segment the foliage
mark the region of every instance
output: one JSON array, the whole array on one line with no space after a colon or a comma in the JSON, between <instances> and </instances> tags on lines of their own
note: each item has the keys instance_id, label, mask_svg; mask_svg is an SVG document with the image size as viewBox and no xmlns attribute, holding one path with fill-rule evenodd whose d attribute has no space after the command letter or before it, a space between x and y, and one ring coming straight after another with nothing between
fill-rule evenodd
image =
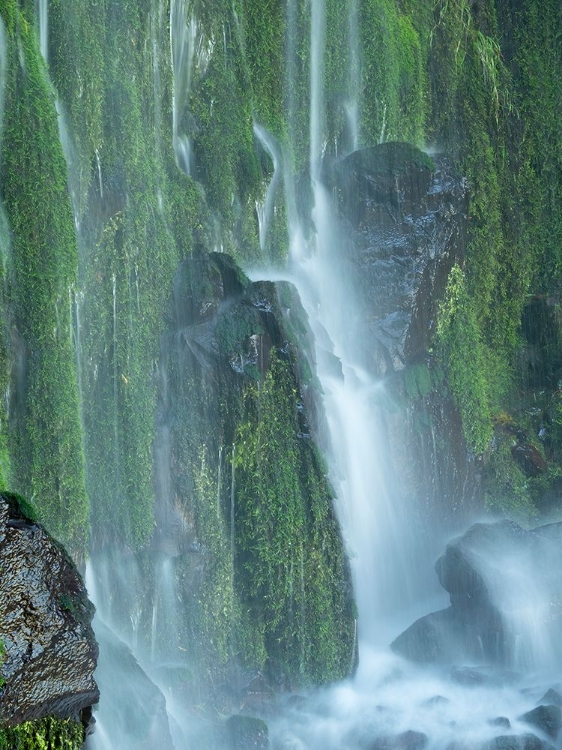
<instances>
[{"instance_id":1,"label":"foliage","mask_svg":"<svg viewBox=\"0 0 562 750\"><path fill-rule=\"evenodd\" d=\"M31 721L12 727L0 729L0 750L79 750L84 744L84 730L80 722L71 719L46 718L39 720Z\"/></svg>"},{"instance_id":2,"label":"foliage","mask_svg":"<svg viewBox=\"0 0 562 750\"><path fill-rule=\"evenodd\" d=\"M25 406L20 406L13 428L13 479L17 487L36 500L41 518L55 536L78 550L85 544L89 509L85 491L81 432L78 402L76 368L72 342L70 303L77 267L77 252L73 218L67 191L66 166L60 145L54 101L32 25L18 15L20 22L12 42L8 77L3 145L3 175L2 193L13 239L13 265L9 274L9 294L14 310L14 317L25 351ZM25 62L24 68L18 63L17 45ZM17 393L23 402L24 393Z\"/></svg>"},{"instance_id":3,"label":"foliage","mask_svg":"<svg viewBox=\"0 0 562 750\"><path fill-rule=\"evenodd\" d=\"M236 472L236 538L235 579L248 615L248 628L254 622L259 626L250 643L260 634L263 639L263 652L268 655L268 670L290 684L315 683L342 677L348 672L352 657L352 630L345 583L347 576L337 525L331 507L331 495L321 464L311 446L303 445L296 402L296 384L288 364L276 356L263 382L247 389L245 396L245 415L237 430L234 459Z\"/></svg>"},{"instance_id":4,"label":"foliage","mask_svg":"<svg viewBox=\"0 0 562 750\"><path fill-rule=\"evenodd\" d=\"M437 329L437 337L440 357L444 364L451 389L461 413L464 436L470 449L477 453L485 451L490 441L492 434L489 388L486 378L485 353L480 337L478 326L471 299L467 292L464 274L456 265L451 271L444 300L440 306Z\"/></svg>"}]
</instances>

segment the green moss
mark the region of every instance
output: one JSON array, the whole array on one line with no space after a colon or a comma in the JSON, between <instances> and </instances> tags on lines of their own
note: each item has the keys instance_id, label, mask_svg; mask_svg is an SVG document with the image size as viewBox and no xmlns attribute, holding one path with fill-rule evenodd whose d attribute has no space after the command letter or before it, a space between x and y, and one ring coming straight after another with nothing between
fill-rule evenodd
<instances>
[{"instance_id":1,"label":"green moss","mask_svg":"<svg viewBox=\"0 0 562 750\"><path fill-rule=\"evenodd\" d=\"M13 423L13 482L26 494L35 499L41 519L55 536L77 549L85 544L89 509L85 491L81 432L79 415L76 370L71 331L70 299L77 271L77 250L73 219L66 183L66 166L59 141L56 109L34 31L23 16L19 16L17 39L12 39L7 89L3 150L3 177L2 192L12 236L13 265L9 274L9 293L14 312L15 324L23 340L26 374L25 393L17 393L26 400ZM24 68L19 65L19 54L24 55Z\"/></svg>"},{"instance_id":2,"label":"green moss","mask_svg":"<svg viewBox=\"0 0 562 750\"><path fill-rule=\"evenodd\" d=\"M262 654L267 654L266 664L272 675L290 684L317 683L340 678L347 674L352 660L353 623L345 586L347 574L339 536L331 505L331 496L323 468L311 446L305 443L299 425L297 407L297 386L288 364L279 358L273 358L270 370L260 386L251 386L246 390L244 419L237 429L235 454L236 484L236 539L235 578L248 619L248 634L239 647L252 646L247 658L255 658L257 637L263 638Z\"/></svg>"},{"instance_id":3,"label":"green moss","mask_svg":"<svg viewBox=\"0 0 562 750\"><path fill-rule=\"evenodd\" d=\"M363 110L361 115L363 134L362 140L367 143L376 143L389 140L406 140L418 145L423 145L427 113L428 89L424 52L419 33L415 25L415 15L403 14L394 0L369 0L361 4L360 21L363 61Z\"/></svg>"},{"instance_id":4,"label":"green moss","mask_svg":"<svg viewBox=\"0 0 562 750\"><path fill-rule=\"evenodd\" d=\"M479 330L471 299L466 289L465 278L459 267L455 265L450 274L445 298L440 308L437 330L440 358L444 365L452 392L461 413L463 432L469 448L477 453L485 451L491 439L493 430L491 418L489 387L486 377L486 353L481 341Z\"/></svg>"},{"instance_id":5,"label":"green moss","mask_svg":"<svg viewBox=\"0 0 562 750\"><path fill-rule=\"evenodd\" d=\"M14 727L0 729L0 750L80 750L84 742L84 729L79 721L61 719L48 718L24 723Z\"/></svg>"},{"instance_id":6,"label":"green moss","mask_svg":"<svg viewBox=\"0 0 562 750\"><path fill-rule=\"evenodd\" d=\"M495 436L493 448L485 465L484 473L485 501L488 508L494 512L503 514L517 519L524 523L529 523L536 517L537 512L532 500L530 489L532 481L527 478L513 460L511 451L514 444L513 436L498 431Z\"/></svg>"}]
</instances>

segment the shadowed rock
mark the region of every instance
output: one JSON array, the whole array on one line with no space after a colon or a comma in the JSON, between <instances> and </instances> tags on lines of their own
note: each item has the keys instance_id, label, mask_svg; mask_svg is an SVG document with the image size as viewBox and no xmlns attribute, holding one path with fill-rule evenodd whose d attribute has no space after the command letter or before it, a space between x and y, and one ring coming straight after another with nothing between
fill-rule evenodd
<instances>
[{"instance_id":1,"label":"shadowed rock","mask_svg":"<svg viewBox=\"0 0 562 750\"><path fill-rule=\"evenodd\" d=\"M549 736L555 739L562 725L562 712L559 706L553 705L541 705L536 708L526 713L519 717L520 721L531 725L539 729Z\"/></svg>"},{"instance_id":2,"label":"shadowed rock","mask_svg":"<svg viewBox=\"0 0 562 750\"><path fill-rule=\"evenodd\" d=\"M514 640L519 641L527 662L524 666L534 665L535 660L549 658L539 648L556 648L562 633L562 607L559 572L562 561L562 523L549 524L527 532L514 522L506 520L489 524L474 524L465 534L448 544L445 552L438 560L435 567L440 583L450 594L451 607L422 617L396 638L392 645L394 651L414 661L450 663L461 660L507 667L514 652ZM540 638L518 611L517 602L530 600L532 594L534 603L532 628L539 625L542 629ZM494 673L494 679L510 680L510 673ZM486 681L481 671L473 676L478 685ZM466 679L472 679L464 670Z\"/></svg>"}]
</instances>

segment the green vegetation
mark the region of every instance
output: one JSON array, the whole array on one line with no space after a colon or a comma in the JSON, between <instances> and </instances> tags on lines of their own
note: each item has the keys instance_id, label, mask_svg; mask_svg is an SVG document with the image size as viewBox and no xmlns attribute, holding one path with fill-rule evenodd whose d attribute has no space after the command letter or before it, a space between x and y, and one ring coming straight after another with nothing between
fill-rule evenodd
<instances>
[{"instance_id":1,"label":"green vegetation","mask_svg":"<svg viewBox=\"0 0 562 750\"><path fill-rule=\"evenodd\" d=\"M72 340L70 302L77 269L77 251L73 220L66 180L66 167L60 143L54 100L39 51L34 30L26 17L18 11L7 19L17 29L11 39L2 152L2 192L12 236L12 264L8 273L8 291L25 363L19 387L25 382L25 394L17 393L22 400L12 425L13 482L36 501L41 518L53 534L76 550L83 548L87 534L89 508L85 490L75 362ZM19 55L23 55L24 67L20 65Z\"/></svg>"},{"instance_id":2,"label":"green vegetation","mask_svg":"<svg viewBox=\"0 0 562 750\"><path fill-rule=\"evenodd\" d=\"M246 389L243 419L237 430L234 459L236 474L236 543L235 575L250 633L245 641L252 646L255 655L267 655L269 668L275 676L291 684L316 683L345 677L353 659L352 649L353 633L345 582L347 575L339 534L331 505L331 493L320 462L311 445L304 447L297 409L297 385L287 362L274 356L264 382Z\"/></svg>"},{"instance_id":3,"label":"green vegetation","mask_svg":"<svg viewBox=\"0 0 562 750\"><path fill-rule=\"evenodd\" d=\"M492 434L492 428L488 384L485 378L485 352L482 345L476 318L466 288L464 274L456 265L451 271L445 298L440 309L437 330L437 339L439 343L441 359L445 364L448 382L461 412L463 430L466 441L470 449L477 453L487 450Z\"/></svg>"},{"instance_id":4,"label":"green vegetation","mask_svg":"<svg viewBox=\"0 0 562 750\"><path fill-rule=\"evenodd\" d=\"M84 730L80 722L69 719L46 718L34 721L26 722L15 727L0 729L0 750L80 750L84 742Z\"/></svg>"}]
</instances>

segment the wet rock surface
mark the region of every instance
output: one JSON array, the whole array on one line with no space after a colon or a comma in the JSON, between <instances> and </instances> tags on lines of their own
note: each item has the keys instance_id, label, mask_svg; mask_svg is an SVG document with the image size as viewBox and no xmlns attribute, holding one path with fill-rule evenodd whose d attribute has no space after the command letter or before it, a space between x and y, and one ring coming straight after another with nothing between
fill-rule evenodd
<instances>
[{"instance_id":1,"label":"wet rock surface","mask_svg":"<svg viewBox=\"0 0 562 750\"><path fill-rule=\"evenodd\" d=\"M0 635L5 647L5 660L1 671L5 682L0 693L0 723L9 726L25 721L49 716L68 717L76 716L98 702L99 692L93 676L98 654L98 648L91 625L94 609L88 598L83 580L64 549L52 539L42 526L33 520L31 509L15 495L1 493L0 501Z\"/></svg>"},{"instance_id":2,"label":"wet rock surface","mask_svg":"<svg viewBox=\"0 0 562 750\"><path fill-rule=\"evenodd\" d=\"M375 147L359 150L329 167L327 181L337 193L340 213L348 230L348 257L353 288L366 302L369 312L369 322L374 341L378 344L378 370L399 369L426 349L433 334L438 301L442 298L450 268L465 254L469 190L466 180L454 173L447 159L441 156L432 159L417 148L405 143L386 143Z\"/></svg>"},{"instance_id":3,"label":"wet rock surface","mask_svg":"<svg viewBox=\"0 0 562 750\"><path fill-rule=\"evenodd\" d=\"M170 732L165 697L140 666L128 646L100 621L96 620L96 632L101 646L99 663L101 675L112 675L114 679L99 682L103 700L110 706L119 706L118 714L113 714L110 708L105 711L106 719L111 736L120 737L124 727L126 727L128 742L134 742L134 747L138 750L173 750L174 746ZM122 685L134 685L134 690L123 691Z\"/></svg>"},{"instance_id":4,"label":"wet rock surface","mask_svg":"<svg viewBox=\"0 0 562 750\"><path fill-rule=\"evenodd\" d=\"M556 738L562 726L562 713L559 705L541 705L536 708L527 712L520 717L520 721L533 726L539 729L547 735L554 739Z\"/></svg>"},{"instance_id":5,"label":"wet rock surface","mask_svg":"<svg viewBox=\"0 0 562 750\"><path fill-rule=\"evenodd\" d=\"M554 746L533 734L524 734L522 735L503 735L493 738L490 742L485 745L485 750L553 750Z\"/></svg>"},{"instance_id":6,"label":"wet rock surface","mask_svg":"<svg viewBox=\"0 0 562 750\"><path fill-rule=\"evenodd\" d=\"M548 524L527 532L514 522L507 520L489 524L475 524L462 536L452 541L435 565L440 584L449 592L451 604L449 608L425 616L416 621L393 642L392 649L415 662L449 662L459 659L493 665L496 669L491 672L491 679L510 682L510 672L497 672L497 666L507 665L512 652L510 638L521 639L530 659L534 658L534 644L529 636L526 640L524 621L518 625L520 632L510 633L506 618L519 597L526 597L532 589L546 605L541 612L536 612L537 623L555 644L562 627L562 605L560 594L560 565L562 553L562 523ZM490 684L485 671L474 669L456 670L456 681L465 684Z\"/></svg>"}]
</instances>

